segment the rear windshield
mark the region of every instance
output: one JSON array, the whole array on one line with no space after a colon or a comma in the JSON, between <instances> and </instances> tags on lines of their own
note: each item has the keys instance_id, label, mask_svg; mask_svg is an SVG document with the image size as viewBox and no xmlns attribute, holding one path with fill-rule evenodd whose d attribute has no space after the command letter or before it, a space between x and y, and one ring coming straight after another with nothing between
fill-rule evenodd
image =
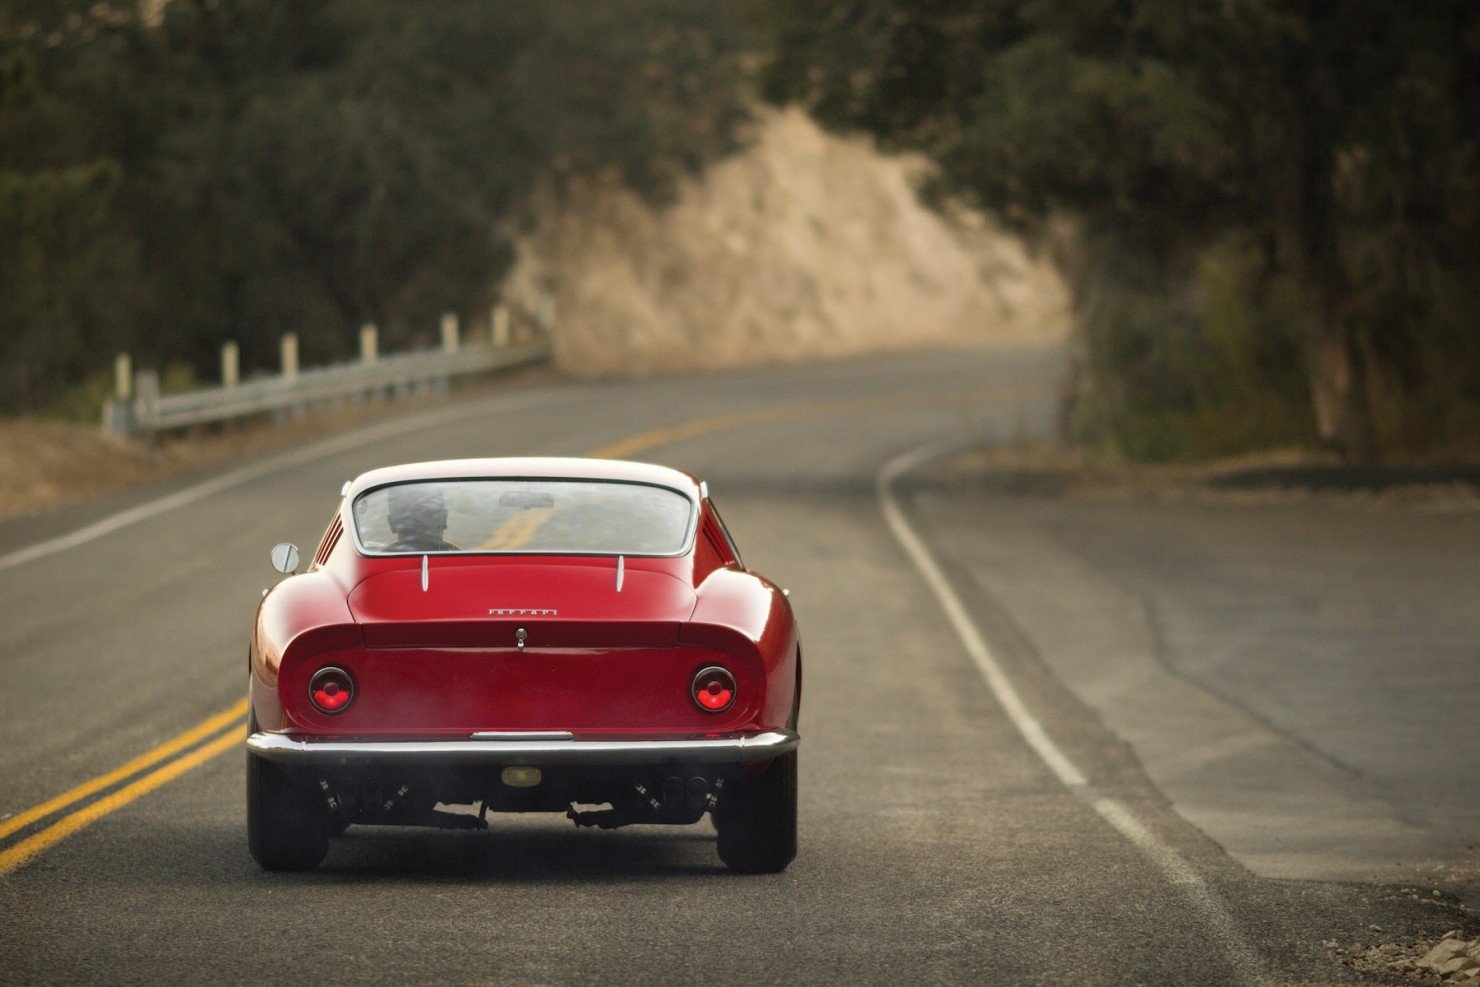
<instances>
[{"instance_id":1,"label":"rear windshield","mask_svg":"<svg viewBox=\"0 0 1480 987\"><path fill-rule=\"evenodd\" d=\"M355 499L352 512L359 544L364 551L377 554L460 552L464 553L677 555L686 548L692 524L694 505L687 496L667 488L627 482L598 481L493 479L424 481L370 489Z\"/></svg>"}]
</instances>

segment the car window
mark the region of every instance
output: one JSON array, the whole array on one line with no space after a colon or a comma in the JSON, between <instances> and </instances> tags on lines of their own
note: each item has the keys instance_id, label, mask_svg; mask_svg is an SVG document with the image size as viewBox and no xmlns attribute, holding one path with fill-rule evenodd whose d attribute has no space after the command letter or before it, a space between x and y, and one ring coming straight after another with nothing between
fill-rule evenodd
<instances>
[{"instance_id":1,"label":"car window","mask_svg":"<svg viewBox=\"0 0 1480 987\"><path fill-rule=\"evenodd\" d=\"M376 488L357 496L352 511L358 543L364 551L379 554L450 552L471 553L677 555L687 548L694 511L692 500L677 491L652 485L612 481L477 479L411 482Z\"/></svg>"}]
</instances>

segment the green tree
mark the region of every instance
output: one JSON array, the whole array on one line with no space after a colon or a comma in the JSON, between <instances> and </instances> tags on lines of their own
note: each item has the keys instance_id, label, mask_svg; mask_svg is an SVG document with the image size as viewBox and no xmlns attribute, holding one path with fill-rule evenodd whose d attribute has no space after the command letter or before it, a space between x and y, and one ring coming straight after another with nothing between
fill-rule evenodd
<instances>
[{"instance_id":1,"label":"green tree","mask_svg":"<svg viewBox=\"0 0 1480 987\"><path fill-rule=\"evenodd\" d=\"M309 361L347 354L360 322L376 320L392 348L431 340L441 311L482 312L511 256L511 237L534 190L565 175L610 170L658 199L678 176L728 149L742 114L737 39L723 5L682 0L618 0L597 6L577 0L171 0L141 17L139 4L0 0L0 57L19 68L0 96L0 171L3 175L4 284L31 278L33 291L0 293L0 368L26 386L0 389L0 411L34 410L124 347L156 363L185 359L209 379L222 341L238 340L246 367L274 364L278 334L299 331Z\"/></svg>"},{"instance_id":2,"label":"green tree","mask_svg":"<svg viewBox=\"0 0 1480 987\"><path fill-rule=\"evenodd\" d=\"M1303 361L1311 420L1320 441L1354 458L1370 458L1378 448L1379 393L1412 410L1418 395L1443 391L1459 406L1474 406L1480 368L1435 358L1436 341L1464 334L1445 320L1480 280L1474 247L1480 195L1475 172L1480 123L1480 8L1461 0L1398 5L1369 0L1337 4L1265 0L863 0L841 3L773 3L765 13L779 40L766 87L772 98L804 100L827 122L868 128L890 143L925 148L942 163L942 182L1028 227L1052 215L1073 215L1085 231L1074 278L1091 350L1121 361L1118 372L1201 331L1196 299L1201 258L1235 240L1259 252L1248 285L1296 302L1305 330ZM1106 345L1103 335L1126 337L1127 305L1103 318L1104 285L1148 297L1161 284L1162 304L1143 305L1137 346ZM1192 387L1158 396L1165 407L1191 402Z\"/></svg>"},{"instance_id":3,"label":"green tree","mask_svg":"<svg viewBox=\"0 0 1480 987\"><path fill-rule=\"evenodd\" d=\"M122 174L117 160L96 156L72 135L81 117L68 102L41 84L36 59L23 49L0 56L0 300L0 407L34 407L55 394L55 381L76 379L92 368L92 355L99 345L112 346L114 338L127 345L139 328L132 316L145 305L136 289L139 267L134 244L119 228L116 203Z\"/></svg>"}]
</instances>

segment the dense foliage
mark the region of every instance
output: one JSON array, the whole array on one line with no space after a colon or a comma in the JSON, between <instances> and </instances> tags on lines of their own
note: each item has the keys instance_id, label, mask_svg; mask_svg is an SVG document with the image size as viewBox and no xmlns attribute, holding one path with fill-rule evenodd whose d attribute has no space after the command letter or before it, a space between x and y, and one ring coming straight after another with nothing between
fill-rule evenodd
<instances>
[{"instance_id":1,"label":"dense foliage","mask_svg":"<svg viewBox=\"0 0 1480 987\"><path fill-rule=\"evenodd\" d=\"M0 0L0 412L65 406L65 387L105 370L117 350L132 350L140 362L180 360L210 378L221 342L238 341L246 368L274 365L278 335L298 330L308 362L345 354L363 320L378 322L390 349L432 336L441 311L482 312L509 257L508 241L530 192L547 176L613 169L654 198L663 196L675 176L726 150L744 107L735 87L735 41L720 6L682 0L290 0Z\"/></svg>"},{"instance_id":2,"label":"dense foliage","mask_svg":"<svg viewBox=\"0 0 1480 987\"><path fill-rule=\"evenodd\" d=\"M211 377L220 343L237 340L247 368L273 365L278 335L298 330L308 362L347 354L360 322L377 321L392 348L429 339L440 311L484 312L530 192L552 176L610 170L660 200L676 176L727 150L743 110L743 56L730 10L749 11L772 99L803 101L822 121L930 152L940 164L940 191L967 196L1056 245L1075 290L1084 356L1070 424L1078 435L1145 458L1205 455L1284 442L1318 441L1357 459L1391 451L1475 456L1480 434L1480 10L1471 0L1347 0L694 0L0 0L0 412L96 406L75 391L121 351Z\"/></svg>"},{"instance_id":3,"label":"dense foliage","mask_svg":"<svg viewBox=\"0 0 1480 987\"><path fill-rule=\"evenodd\" d=\"M766 13L779 41L767 83L772 98L804 101L827 123L867 128L890 143L926 149L941 163L941 182L1029 229L1069 220L1077 232L1067 254L1086 350L1073 426L1138 456L1200 455L1313 438L1356 459L1391 451L1474 455L1480 444L1480 7L1467 0L1312 2L1308 0L772 0Z\"/></svg>"}]
</instances>

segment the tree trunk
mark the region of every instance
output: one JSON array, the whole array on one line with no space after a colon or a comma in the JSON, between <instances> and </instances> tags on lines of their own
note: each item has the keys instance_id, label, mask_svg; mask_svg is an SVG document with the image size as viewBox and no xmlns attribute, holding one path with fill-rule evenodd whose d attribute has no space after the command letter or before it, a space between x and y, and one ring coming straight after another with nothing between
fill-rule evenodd
<instances>
[{"instance_id":1,"label":"tree trunk","mask_svg":"<svg viewBox=\"0 0 1480 987\"><path fill-rule=\"evenodd\" d=\"M1262 121L1257 131L1268 167L1266 188L1273 217L1272 233L1277 265L1304 287L1310 320L1309 393L1320 445L1338 453L1348 462L1371 462L1377 453L1366 353L1357 340L1350 314L1351 283L1340 253L1333 186L1337 142L1332 123L1340 116L1336 89L1312 84L1312 66L1301 58L1289 62L1284 111Z\"/></svg>"},{"instance_id":2,"label":"tree trunk","mask_svg":"<svg viewBox=\"0 0 1480 987\"><path fill-rule=\"evenodd\" d=\"M1376 458L1375 433L1366 368L1361 350L1345 321L1328 312L1315 331L1311 355L1310 390L1318 438L1323 446L1337 452L1348 462L1369 463Z\"/></svg>"},{"instance_id":3,"label":"tree trunk","mask_svg":"<svg viewBox=\"0 0 1480 987\"><path fill-rule=\"evenodd\" d=\"M1329 164L1332 153L1327 143L1295 138L1288 143L1295 150L1276 166L1272 194L1276 222L1274 228L1276 256L1281 267L1304 286L1312 320L1309 374L1309 393L1320 445L1337 453L1348 462L1371 462L1376 456L1375 432L1365 360L1348 315L1350 286L1340 259L1329 191L1331 183Z\"/></svg>"}]
</instances>

